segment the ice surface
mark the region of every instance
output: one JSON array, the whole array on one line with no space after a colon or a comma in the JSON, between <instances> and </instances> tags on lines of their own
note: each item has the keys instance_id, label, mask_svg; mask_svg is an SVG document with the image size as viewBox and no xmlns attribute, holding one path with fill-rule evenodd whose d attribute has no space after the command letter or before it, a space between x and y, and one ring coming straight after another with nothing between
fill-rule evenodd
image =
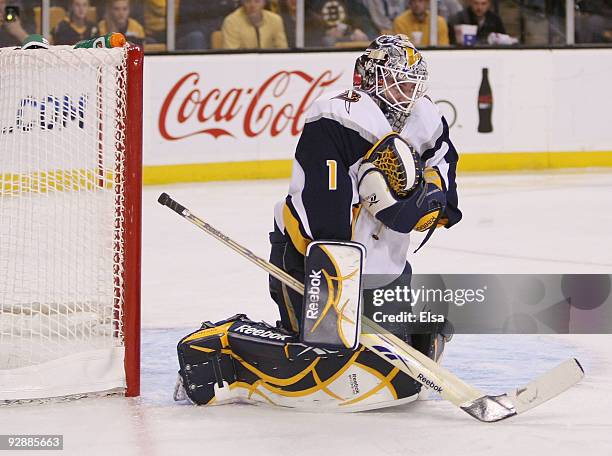
<instances>
[{"instance_id":1,"label":"ice surface","mask_svg":"<svg viewBox=\"0 0 612 456\"><path fill-rule=\"evenodd\" d=\"M587 373L583 382L552 401L515 419L493 424L479 423L444 401L430 400L384 410L350 414L323 414L301 413L244 405L196 407L174 403L171 398L177 367L175 347L179 338L197 327L201 321L221 319L240 312L271 322L277 319L276 308L268 296L266 274L155 202L160 192L165 191L200 216L261 256L268 257L267 231L272 227L272 205L285 195L287 180L146 187L144 192L142 397L135 399L115 398L89 399L57 404L0 407L0 434L31 433L64 434L64 455L172 455L176 454L401 455L443 454L450 455L612 454L612 336L603 335L528 336L456 335L445 353L444 365L466 380L492 394L517 387L571 356L579 358ZM612 273L612 173L585 171L504 175L467 175L459 178L461 208L465 219L453 229L437 231L425 248L410 258L415 272L476 273Z\"/></svg>"}]
</instances>

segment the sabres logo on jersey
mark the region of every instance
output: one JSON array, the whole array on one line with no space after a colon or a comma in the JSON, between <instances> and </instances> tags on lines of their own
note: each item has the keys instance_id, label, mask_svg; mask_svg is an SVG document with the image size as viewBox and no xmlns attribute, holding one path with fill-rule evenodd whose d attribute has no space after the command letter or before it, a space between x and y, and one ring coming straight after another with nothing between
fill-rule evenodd
<instances>
[{"instance_id":1,"label":"sabres logo on jersey","mask_svg":"<svg viewBox=\"0 0 612 456\"><path fill-rule=\"evenodd\" d=\"M362 96L354 90L349 89L334 97L331 99L339 99L345 101L345 107L347 114L350 114L351 103L358 102Z\"/></svg>"},{"instance_id":2,"label":"sabres logo on jersey","mask_svg":"<svg viewBox=\"0 0 612 456\"><path fill-rule=\"evenodd\" d=\"M368 204L369 208L370 207L378 203L379 202L379 198L378 200L376 193L372 193L365 198L365 200Z\"/></svg>"}]
</instances>

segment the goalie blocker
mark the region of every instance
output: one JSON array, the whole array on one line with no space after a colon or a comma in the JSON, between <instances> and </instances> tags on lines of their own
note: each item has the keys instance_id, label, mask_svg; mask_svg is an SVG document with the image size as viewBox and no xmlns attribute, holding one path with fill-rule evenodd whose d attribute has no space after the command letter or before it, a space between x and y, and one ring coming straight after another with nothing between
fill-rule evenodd
<instances>
[{"instance_id":1,"label":"goalie blocker","mask_svg":"<svg viewBox=\"0 0 612 456\"><path fill-rule=\"evenodd\" d=\"M357 349L361 327L361 297L362 285L361 281L362 265L365 255L365 248L360 243L345 241L315 241L310 243L306 251L303 308L300 330L300 341L306 344L332 349Z\"/></svg>"}]
</instances>

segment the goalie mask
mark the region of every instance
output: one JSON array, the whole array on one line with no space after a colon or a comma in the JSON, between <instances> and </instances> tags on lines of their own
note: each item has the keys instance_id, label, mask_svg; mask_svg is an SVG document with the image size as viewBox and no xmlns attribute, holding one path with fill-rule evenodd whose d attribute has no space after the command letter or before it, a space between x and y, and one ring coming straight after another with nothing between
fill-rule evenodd
<instances>
[{"instance_id":1,"label":"goalie mask","mask_svg":"<svg viewBox=\"0 0 612 456\"><path fill-rule=\"evenodd\" d=\"M400 118L405 119L414 107L414 103L425 93L428 76L427 66L422 56L405 35L399 34L397 35L383 35L374 40L370 45L356 61L354 73L354 86L368 93L386 115L393 127L397 130L393 124Z\"/></svg>"}]
</instances>

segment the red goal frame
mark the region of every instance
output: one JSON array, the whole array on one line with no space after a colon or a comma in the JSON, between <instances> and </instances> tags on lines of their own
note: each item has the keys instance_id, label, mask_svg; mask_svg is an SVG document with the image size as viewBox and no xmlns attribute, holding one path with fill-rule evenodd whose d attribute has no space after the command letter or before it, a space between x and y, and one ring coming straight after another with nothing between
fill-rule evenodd
<instances>
[{"instance_id":1,"label":"red goal frame","mask_svg":"<svg viewBox=\"0 0 612 456\"><path fill-rule=\"evenodd\" d=\"M124 243L124 301L123 324L125 351L126 397L140 396L140 370L141 292L141 253L142 199L142 131L143 94L143 73L144 55L140 47L130 45L127 54L127 91L126 95L127 107L124 120L125 130L124 194L124 216L125 220Z\"/></svg>"}]
</instances>

